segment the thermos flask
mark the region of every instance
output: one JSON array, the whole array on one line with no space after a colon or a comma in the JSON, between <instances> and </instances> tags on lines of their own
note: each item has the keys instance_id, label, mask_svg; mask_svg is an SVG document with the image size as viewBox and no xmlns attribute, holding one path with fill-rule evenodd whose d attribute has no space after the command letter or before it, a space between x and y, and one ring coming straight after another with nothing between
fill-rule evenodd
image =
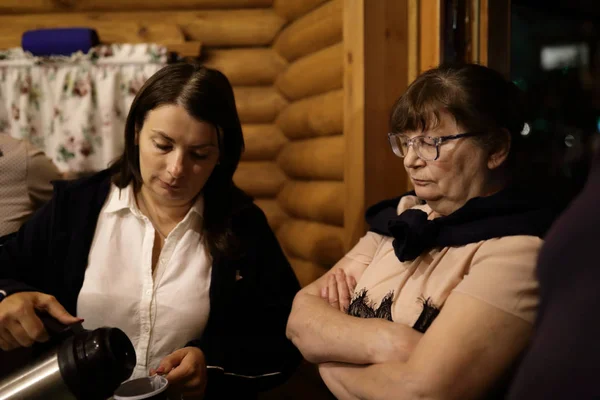
<instances>
[{"instance_id":1,"label":"thermos flask","mask_svg":"<svg viewBox=\"0 0 600 400\"><path fill-rule=\"evenodd\" d=\"M120 384L131 376L136 363L135 350L127 335L118 328L99 328L92 331L86 330L79 324L65 326L46 314L40 316L51 339L36 353L41 353L26 367L0 381L0 400L66 400L70 399L103 400L109 398Z\"/></svg>"}]
</instances>

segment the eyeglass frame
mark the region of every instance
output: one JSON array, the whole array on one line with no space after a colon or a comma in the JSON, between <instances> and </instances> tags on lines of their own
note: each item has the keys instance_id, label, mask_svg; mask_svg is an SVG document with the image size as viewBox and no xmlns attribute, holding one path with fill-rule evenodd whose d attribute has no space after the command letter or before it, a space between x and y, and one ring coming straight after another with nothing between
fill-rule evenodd
<instances>
[{"instance_id":1,"label":"eyeglass frame","mask_svg":"<svg viewBox=\"0 0 600 400\"><path fill-rule=\"evenodd\" d=\"M412 138L407 138L407 154L409 147L413 146L414 141L419 138L426 138L430 139L434 142L436 149L436 157L432 160L427 160L421 157L415 149L415 153L418 158L424 161L435 161L439 159L440 153L439 146L445 142L451 140L460 139L460 138L477 136L482 134L482 132L466 132L461 134L441 136L436 137L423 135L416 136ZM402 136L407 137L407 135L400 133L389 132L387 136L391 147L394 154L400 158L405 158L405 155L399 154L401 150L396 151L392 138Z\"/></svg>"}]
</instances>

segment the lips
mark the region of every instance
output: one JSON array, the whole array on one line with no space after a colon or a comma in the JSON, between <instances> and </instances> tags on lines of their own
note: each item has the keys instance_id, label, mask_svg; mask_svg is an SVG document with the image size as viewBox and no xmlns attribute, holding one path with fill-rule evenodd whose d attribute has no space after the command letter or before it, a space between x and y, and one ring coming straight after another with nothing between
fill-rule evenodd
<instances>
[{"instance_id":1,"label":"lips","mask_svg":"<svg viewBox=\"0 0 600 400\"><path fill-rule=\"evenodd\" d=\"M159 179L160 182L162 186L169 189L174 190L180 189L181 187L177 185L172 185L165 182Z\"/></svg>"},{"instance_id":2,"label":"lips","mask_svg":"<svg viewBox=\"0 0 600 400\"><path fill-rule=\"evenodd\" d=\"M427 180L423 180L412 178L411 179L415 185L425 185L430 183L432 182Z\"/></svg>"}]
</instances>

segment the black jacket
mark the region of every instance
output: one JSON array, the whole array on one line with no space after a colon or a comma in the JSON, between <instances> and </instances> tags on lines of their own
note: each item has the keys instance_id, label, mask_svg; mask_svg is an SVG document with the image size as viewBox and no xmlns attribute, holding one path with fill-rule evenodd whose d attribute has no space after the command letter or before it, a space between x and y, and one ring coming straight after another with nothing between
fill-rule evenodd
<instances>
[{"instance_id":1,"label":"black jacket","mask_svg":"<svg viewBox=\"0 0 600 400\"><path fill-rule=\"evenodd\" d=\"M299 284L262 211L249 200L243 206L238 208L232 219L232 228L240 244L240 255L235 259L213 254L213 261L210 292L210 314L203 337L188 344L201 348L206 358L209 376L206 398L255 398L256 392L274 387L287 379L298 365L301 358L299 353L285 335L285 327L295 293L299 290ZM51 294L71 313L75 316L77 299L82 286L89 253L99 214L110 190L110 175L106 170L93 176L72 182L56 181L53 198L27 221L16 235L0 246L0 289L9 295L17 292L33 290ZM243 278L236 281L236 270Z\"/></svg>"}]
</instances>

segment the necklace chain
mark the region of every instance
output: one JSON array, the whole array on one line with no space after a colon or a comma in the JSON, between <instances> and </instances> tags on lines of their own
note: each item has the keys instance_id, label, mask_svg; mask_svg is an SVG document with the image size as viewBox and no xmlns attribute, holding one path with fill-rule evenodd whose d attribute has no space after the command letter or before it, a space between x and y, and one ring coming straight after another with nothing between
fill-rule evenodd
<instances>
[{"instance_id":1,"label":"necklace chain","mask_svg":"<svg viewBox=\"0 0 600 400\"><path fill-rule=\"evenodd\" d=\"M150 214L150 211L146 203L142 193L140 191L139 196L139 197L143 203L144 207L146 210L148 215L147 216L153 226L155 230L163 240L166 240L166 235L165 235L158 229L157 225L154 220Z\"/></svg>"}]
</instances>

